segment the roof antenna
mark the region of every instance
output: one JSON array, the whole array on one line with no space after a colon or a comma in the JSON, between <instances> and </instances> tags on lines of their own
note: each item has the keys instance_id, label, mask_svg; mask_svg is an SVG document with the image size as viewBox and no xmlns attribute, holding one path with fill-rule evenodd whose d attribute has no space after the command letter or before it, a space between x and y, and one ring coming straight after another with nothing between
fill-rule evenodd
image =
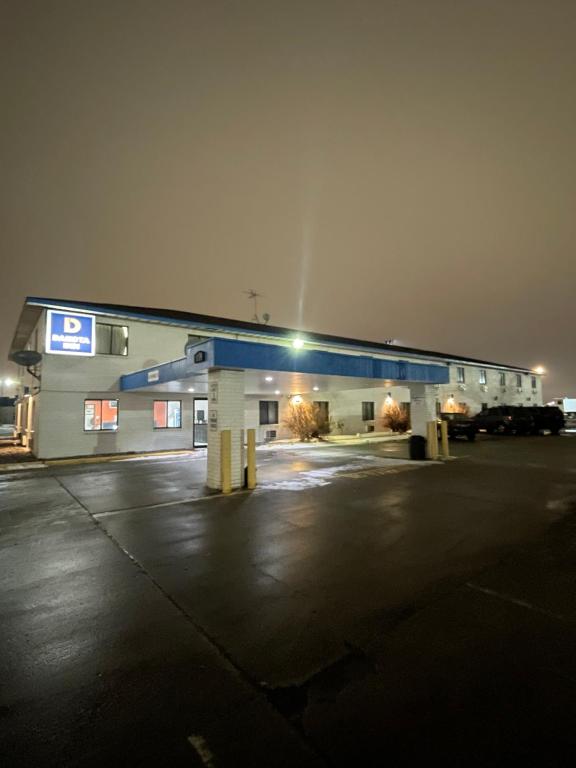
<instances>
[{"instance_id":1,"label":"roof antenna","mask_svg":"<svg viewBox=\"0 0 576 768\"><path fill-rule=\"evenodd\" d=\"M264 296L253 289L249 289L242 292L247 295L250 300L253 300L254 304L254 314L251 321L260 324L267 324L270 319L270 315L266 311L262 316L261 320L258 313L258 298L264 298Z\"/></svg>"}]
</instances>

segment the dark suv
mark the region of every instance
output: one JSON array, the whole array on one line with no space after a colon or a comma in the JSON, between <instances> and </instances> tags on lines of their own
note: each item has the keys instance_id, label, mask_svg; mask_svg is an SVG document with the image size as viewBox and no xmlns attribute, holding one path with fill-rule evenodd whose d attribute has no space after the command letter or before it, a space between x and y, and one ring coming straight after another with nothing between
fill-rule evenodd
<instances>
[{"instance_id":1,"label":"dark suv","mask_svg":"<svg viewBox=\"0 0 576 768\"><path fill-rule=\"evenodd\" d=\"M532 433L537 434L544 430L548 430L554 435L558 435L565 425L565 419L561 409L555 406L543 406L539 407L532 407L524 409L530 411L533 419L533 426Z\"/></svg>"},{"instance_id":2,"label":"dark suv","mask_svg":"<svg viewBox=\"0 0 576 768\"><path fill-rule=\"evenodd\" d=\"M460 413L445 412L440 414L441 421L447 421L448 427L448 434L449 438L464 437L470 442L474 441L477 433L477 428L474 419Z\"/></svg>"},{"instance_id":3,"label":"dark suv","mask_svg":"<svg viewBox=\"0 0 576 768\"><path fill-rule=\"evenodd\" d=\"M483 429L489 434L497 433L536 434L543 430L548 430L557 436L564 425L564 418L559 408L547 406L543 407L529 406L497 406L499 407L486 408L476 415L475 420L478 429Z\"/></svg>"}]
</instances>

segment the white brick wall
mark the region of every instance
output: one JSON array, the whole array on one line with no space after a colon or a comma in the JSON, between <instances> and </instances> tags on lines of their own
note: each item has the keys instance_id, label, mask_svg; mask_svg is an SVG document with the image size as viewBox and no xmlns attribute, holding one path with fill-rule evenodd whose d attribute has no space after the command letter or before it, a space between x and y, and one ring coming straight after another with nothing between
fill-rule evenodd
<instances>
[{"instance_id":1,"label":"white brick wall","mask_svg":"<svg viewBox=\"0 0 576 768\"><path fill-rule=\"evenodd\" d=\"M244 420L244 371L216 370L208 373L209 390L208 397L208 458L207 481L208 486L213 489L221 489L221 462L220 437L222 430L230 430L232 446L232 488L243 486L244 461L243 456Z\"/></svg>"}]
</instances>

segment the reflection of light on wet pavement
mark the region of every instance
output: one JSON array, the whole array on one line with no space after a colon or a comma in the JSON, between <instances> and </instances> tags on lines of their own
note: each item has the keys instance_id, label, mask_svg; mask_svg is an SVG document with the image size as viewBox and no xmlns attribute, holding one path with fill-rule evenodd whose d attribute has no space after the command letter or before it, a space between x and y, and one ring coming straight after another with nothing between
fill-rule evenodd
<instances>
[{"instance_id":1,"label":"reflection of light on wet pavement","mask_svg":"<svg viewBox=\"0 0 576 768\"><path fill-rule=\"evenodd\" d=\"M349 478L361 478L387 474L395 474L405 471L413 470L427 466L434 466L436 462L427 462L404 461L396 459L390 459L373 456L364 456L357 460L353 460L345 464L299 472L294 476L288 479L269 482L264 481L259 484L257 491L281 490L288 490L297 491L329 485L337 476Z\"/></svg>"}]
</instances>

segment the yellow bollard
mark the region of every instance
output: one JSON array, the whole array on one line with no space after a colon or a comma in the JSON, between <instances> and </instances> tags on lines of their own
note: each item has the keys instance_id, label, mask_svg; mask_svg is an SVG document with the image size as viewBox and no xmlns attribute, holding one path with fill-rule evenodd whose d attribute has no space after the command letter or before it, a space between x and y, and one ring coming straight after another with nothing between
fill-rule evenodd
<instances>
[{"instance_id":1,"label":"yellow bollard","mask_svg":"<svg viewBox=\"0 0 576 768\"><path fill-rule=\"evenodd\" d=\"M255 429L252 428L247 430L247 488L250 490L256 488L256 438Z\"/></svg>"},{"instance_id":2,"label":"yellow bollard","mask_svg":"<svg viewBox=\"0 0 576 768\"><path fill-rule=\"evenodd\" d=\"M231 462L231 430L222 430L220 434L220 457L221 479L221 487L222 493L226 494L230 493L232 489L231 478L231 473L232 469Z\"/></svg>"},{"instance_id":3,"label":"yellow bollard","mask_svg":"<svg viewBox=\"0 0 576 768\"><path fill-rule=\"evenodd\" d=\"M447 421L443 420L441 422L441 434L442 454L444 459L450 458L449 442L448 431L448 425Z\"/></svg>"},{"instance_id":4,"label":"yellow bollard","mask_svg":"<svg viewBox=\"0 0 576 768\"><path fill-rule=\"evenodd\" d=\"M428 459L433 460L438 460L438 447L437 424L437 420L427 422L427 447Z\"/></svg>"}]
</instances>

